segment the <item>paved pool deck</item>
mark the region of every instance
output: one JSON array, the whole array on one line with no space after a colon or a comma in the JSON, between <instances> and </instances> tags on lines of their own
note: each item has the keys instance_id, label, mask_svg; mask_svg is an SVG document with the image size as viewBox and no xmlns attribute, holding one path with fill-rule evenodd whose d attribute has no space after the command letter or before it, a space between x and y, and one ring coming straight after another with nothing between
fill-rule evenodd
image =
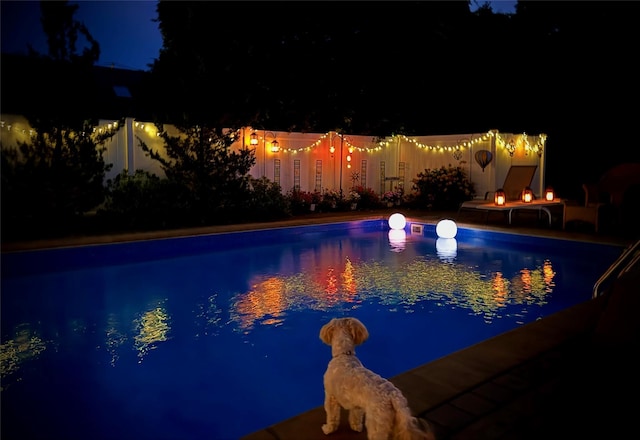
<instances>
[{"instance_id":1,"label":"paved pool deck","mask_svg":"<svg viewBox=\"0 0 640 440\"><path fill-rule=\"evenodd\" d=\"M488 439L536 439L547 438L614 439L634 436L639 403L634 399L640 389L640 362L635 360L640 346L640 319L636 318L640 303L640 270L635 270L618 279L604 295L469 347L390 378L404 393L414 414L428 421L437 440ZM91 237L75 237L35 242L3 244L3 252L104 243L282 227L360 219L386 218L387 212L354 212L306 216L285 221ZM326 415L321 406L310 410L301 408L301 414L244 436L241 440L315 440L366 439L366 433L351 432L343 417L339 431L327 436L320 429ZM526 235L608 243L624 246L631 244L635 239L591 233L567 231L523 218L508 226L502 219L490 223L483 218L457 219L461 225ZM443 218L456 218L450 213L427 213L405 213L412 222L434 223ZM425 348L420 334L413 335L416 351ZM274 406L278 401L274 395Z\"/></svg>"}]
</instances>

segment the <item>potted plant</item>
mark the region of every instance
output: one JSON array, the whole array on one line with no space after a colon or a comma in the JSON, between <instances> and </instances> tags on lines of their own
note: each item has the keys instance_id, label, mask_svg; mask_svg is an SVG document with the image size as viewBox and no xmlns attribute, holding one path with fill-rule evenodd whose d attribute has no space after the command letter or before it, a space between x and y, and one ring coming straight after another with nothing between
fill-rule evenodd
<instances>
[{"instance_id":1,"label":"potted plant","mask_svg":"<svg viewBox=\"0 0 640 440\"><path fill-rule=\"evenodd\" d=\"M328 206L332 209L336 209L337 207L338 202L341 200L341 196L339 192L333 189L329 190L325 190L325 191L323 195L323 204L329 205Z\"/></svg>"},{"instance_id":2,"label":"potted plant","mask_svg":"<svg viewBox=\"0 0 640 440\"><path fill-rule=\"evenodd\" d=\"M351 210L353 210L357 209L357 204L361 197L359 193L354 189L352 189L349 193L347 198L350 203Z\"/></svg>"}]
</instances>

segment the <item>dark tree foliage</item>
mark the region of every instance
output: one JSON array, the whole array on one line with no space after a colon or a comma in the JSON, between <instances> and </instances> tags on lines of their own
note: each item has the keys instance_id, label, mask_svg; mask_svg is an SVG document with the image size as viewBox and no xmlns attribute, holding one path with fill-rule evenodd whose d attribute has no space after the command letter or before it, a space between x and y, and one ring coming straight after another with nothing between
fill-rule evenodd
<instances>
[{"instance_id":1,"label":"dark tree foliage","mask_svg":"<svg viewBox=\"0 0 640 440\"><path fill-rule=\"evenodd\" d=\"M152 69L158 85L167 91L157 103L160 115L167 120L184 117L185 108L189 108L189 115L219 126L237 127L241 125L266 126L279 130L316 131L339 129L348 132L386 134L406 124L401 118L410 114L406 108L414 108L408 121L412 124L423 116L412 116L424 95L432 93L432 102L444 97L440 81L451 76L449 68L456 60L467 61L457 52L465 41L461 32L471 18L467 1L441 2L352 3L314 2L253 3L231 2L183 2L159 1L158 18L165 45ZM248 7L251 11L251 19L244 19Z\"/></svg>"},{"instance_id":2,"label":"dark tree foliage","mask_svg":"<svg viewBox=\"0 0 640 440\"><path fill-rule=\"evenodd\" d=\"M109 193L104 205L97 213L100 227L105 231L113 230L121 231L162 229L189 226L188 216L191 198L187 189L177 183L142 170L136 170L132 176L124 170L108 183Z\"/></svg>"},{"instance_id":3,"label":"dark tree foliage","mask_svg":"<svg viewBox=\"0 0 640 440\"><path fill-rule=\"evenodd\" d=\"M238 217L248 209L251 198L250 169L255 163L254 150L246 149L233 151L229 148L234 140L235 132L196 126L194 127L180 127L180 135L172 136L163 131L161 135L165 143L166 155L151 149L139 138L140 146L152 158L160 163L168 180L187 190L190 199L186 204L187 208L185 215L192 218L199 224L221 223Z\"/></svg>"},{"instance_id":4,"label":"dark tree foliage","mask_svg":"<svg viewBox=\"0 0 640 440\"><path fill-rule=\"evenodd\" d=\"M98 148L113 132L105 132L97 136L92 133L92 126L86 125L82 131L77 131L62 129L52 129L48 132L37 132L29 142L20 142L16 148L2 147L1 163L2 195L2 231L3 239L16 239L27 235L31 238L72 232L83 213L93 209L103 201L105 193L103 183L105 172L111 168L102 159L103 149Z\"/></svg>"},{"instance_id":5,"label":"dark tree foliage","mask_svg":"<svg viewBox=\"0 0 640 440\"><path fill-rule=\"evenodd\" d=\"M59 61L66 61L81 64L93 65L99 59L100 51L99 43L94 39L84 24L74 19L73 17L79 6L70 4L66 1L41 1L40 5L41 9L41 21L44 31L47 36L47 40L49 51L49 56L53 59ZM78 39L84 38L88 46L84 47L81 54L77 53Z\"/></svg>"},{"instance_id":6,"label":"dark tree foliage","mask_svg":"<svg viewBox=\"0 0 640 440\"><path fill-rule=\"evenodd\" d=\"M9 95L10 102L19 103L14 109L25 115L34 131L30 141L19 143L16 148L1 144L2 156L2 230L3 240L19 238L28 231L31 238L70 232L83 215L103 202L105 196L104 177L110 166L104 162L102 146L107 138L113 135L113 130L94 135L93 129L99 115L99 108L91 102L95 85L92 74L92 64L99 55L99 47L82 24L72 19L78 6L71 6L66 2L41 2L42 20L49 44L49 56L38 54L32 51L24 65L32 69L29 87L20 90L20 97ZM25 71L14 64L15 70L9 70L7 79L3 70L3 92L15 84L25 84L15 77ZM90 46L81 53L77 54L79 34L85 37Z\"/></svg>"}]
</instances>

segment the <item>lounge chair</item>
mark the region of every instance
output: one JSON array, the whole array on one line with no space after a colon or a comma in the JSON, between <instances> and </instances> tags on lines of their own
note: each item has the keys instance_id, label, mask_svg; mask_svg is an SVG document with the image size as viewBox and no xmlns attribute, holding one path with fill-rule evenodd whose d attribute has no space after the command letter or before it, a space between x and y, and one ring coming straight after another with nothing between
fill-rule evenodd
<instances>
[{"instance_id":1,"label":"lounge chair","mask_svg":"<svg viewBox=\"0 0 640 440\"><path fill-rule=\"evenodd\" d=\"M504 190L507 202L511 202L520 200L521 194L525 187L530 187L538 165L512 165L509 170L501 187ZM463 202L459 207L459 211L463 209L482 209L482 205L491 204L495 203L493 198L495 191L486 191L483 199L477 199Z\"/></svg>"},{"instance_id":2,"label":"lounge chair","mask_svg":"<svg viewBox=\"0 0 640 440\"><path fill-rule=\"evenodd\" d=\"M577 221L592 224L595 232L599 232L601 228L602 218L605 211L609 213L609 220L613 223L608 227L622 226L629 222L624 222L623 215L629 213L624 210L626 198L635 200L630 192L640 187L640 163L624 163L615 166L606 171L600 178L597 183L586 183L582 185L584 193L584 203L579 203L567 201L564 208L563 229L566 228L567 223ZM635 211L638 206L633 206L627 211Z\"/></svg>"}]
</instances>

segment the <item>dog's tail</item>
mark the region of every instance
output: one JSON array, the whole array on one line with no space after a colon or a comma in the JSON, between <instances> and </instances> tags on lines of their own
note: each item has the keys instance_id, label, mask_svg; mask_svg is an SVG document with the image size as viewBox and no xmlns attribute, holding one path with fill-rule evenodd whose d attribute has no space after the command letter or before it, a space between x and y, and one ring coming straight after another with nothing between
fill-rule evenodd
<instances>
[{"instance_id":1,"label":"dog's tail","mask_svg":"<svg viewBox=\"0 0 640 440\"><path fill-rule=\"evenodd\" d=\"M391 398L395 413L393 440L435 440L435 436L426 420L417 418L412 415L406 399L402 394L398 392Z\"/></svg>"}]
</instances>

